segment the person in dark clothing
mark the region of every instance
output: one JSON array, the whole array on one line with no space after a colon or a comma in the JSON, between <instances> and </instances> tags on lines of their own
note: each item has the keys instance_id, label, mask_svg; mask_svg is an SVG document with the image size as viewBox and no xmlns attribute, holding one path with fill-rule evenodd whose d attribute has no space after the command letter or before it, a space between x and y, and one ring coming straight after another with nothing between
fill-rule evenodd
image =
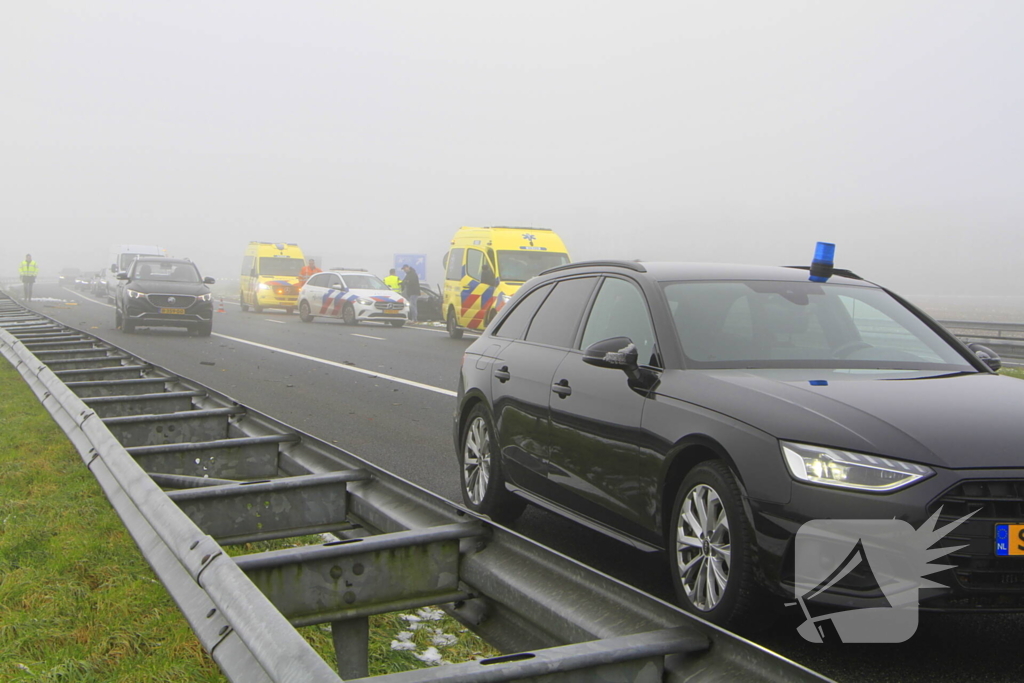
<instances>
[{"instance_id":1,"label":"person in dark clothing","mask_svg":"<svg viewBox=\"0 0 1024 683\"><path fill-rule=\"evenodd\" d=\"M414 269L408 265L403 265L402 268L405 274L401 286L402 295L409 301L409 320L414 323L418 318L418 298L421 292L418 275Z\"/></svg>"}]
</instances>

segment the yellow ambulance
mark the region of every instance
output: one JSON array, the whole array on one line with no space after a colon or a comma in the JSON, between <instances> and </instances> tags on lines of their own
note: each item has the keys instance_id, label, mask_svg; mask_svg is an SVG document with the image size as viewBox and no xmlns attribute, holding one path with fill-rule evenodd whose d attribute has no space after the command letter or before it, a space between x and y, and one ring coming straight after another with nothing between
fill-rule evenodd
<instances>
[{"instance_id":1,"label":"yellow ambulance","mask_svg":"<svg viewBox=\"0 0 1024 683\"><path fill-rule=\"evenodd\" d=\"M446 273L443 296L443 310L449 335L456 339L461 338L464 330L482 330L520 287L525 282L546 269L569 263L570 259L562 240L553 230L543 228L497 227L461 227L451 241L450 248L444 259Z\"/></svg>"},{"instance_id":2,"label":"yellow ambulance","mask_svg":"<svg viewBox=\"0 0 1024 683\"><path fill-rule=\"evenodd\" d=\"M295 243L276 243L251 241L246 248L242 264L240 282L240 301L242 312L248 311L250 305L257 314L265 308L284 308L290 315L297 306L299 291L303 283L300 273L306 262L302 251Z\"/></svg>"}]
</instances>

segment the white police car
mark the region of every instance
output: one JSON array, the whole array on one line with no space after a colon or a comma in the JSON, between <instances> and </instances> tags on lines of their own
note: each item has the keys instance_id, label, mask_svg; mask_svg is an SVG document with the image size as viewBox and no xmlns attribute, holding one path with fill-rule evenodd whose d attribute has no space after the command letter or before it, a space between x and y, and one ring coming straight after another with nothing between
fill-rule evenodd
<instances>
[{"instance_id":1,"label":"white police car","mask_svg":"<svg viewBox=\"0 0 1024 683\"><path fill-rule=\"evenodd\" d=\"M365 271L337 269L313 274L301 288L298 305L300 318L303 322L311 322L316 317L329 317L340 318L347 324L353 325L368 320L389 323L397 328L403 326L408 319L408 304L406 299L389 288L376 276Z\"/></svg>"}]
</instances>

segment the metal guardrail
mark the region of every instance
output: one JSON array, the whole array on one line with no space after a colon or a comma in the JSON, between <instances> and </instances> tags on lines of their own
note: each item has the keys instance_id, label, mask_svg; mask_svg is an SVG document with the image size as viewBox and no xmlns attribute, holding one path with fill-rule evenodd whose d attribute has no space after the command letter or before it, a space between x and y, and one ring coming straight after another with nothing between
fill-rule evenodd
<instances>
[{"instance_id":1,"label":"metal guardrail","mask_svg":"<svg viewBox=\"0 0 1024 683\"><path fill-rule=\"evenodd\" d=\"M960 321L940 320L938 322L963 341L968 343L975 342L982 344L990 348L1000 356L1006 366L1024 366L1024 324L975 321Z\"/></svg>"},{"instance_id":2,"label":"metal guardrail","mask_svg":"<svg viewBox=\"0 0 1024 683\"><path fill-rule=\"evenodd\" d=\"M385 683L513 681L543 677L543 681L822 681L820 675L488 521L357 457L85 333L36 314L0 295L0 351L19 371L83 457L142 552L229 681L333 682L367 676L368 616L426 606L440 607L509 656L375 677ZM224 552L223 545L312 534L331 533L338 541L232 557ZM294 627L330 623L337 658L338 674L307 643Z\"/></svg>"}]
</instances>

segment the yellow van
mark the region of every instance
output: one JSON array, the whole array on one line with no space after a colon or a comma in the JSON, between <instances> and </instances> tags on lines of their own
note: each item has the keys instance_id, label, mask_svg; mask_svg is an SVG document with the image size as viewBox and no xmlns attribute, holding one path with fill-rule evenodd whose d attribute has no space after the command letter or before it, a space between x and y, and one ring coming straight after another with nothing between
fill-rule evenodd
<instances>
[{"instance_id":1,"label":"yellow van","mask_svg":"<svg viewBox=\"0 0 1024 683\"><path fill-rule=\"evenodd\" d=\"M462 227L456 232L444 261L446 273L443 295L443 309L449 335L456 339L461 338L464 330L482 330L520 287L523 283L546 269L569 263L570 259L562 240L554 231L544 228L494 227Z\"/></svg>"},{"instance_id":2,"label":"yellow van","mask_svg":"<svg viewBox=\"0 0 1024 683\"><path fill-rule=\"evenodd\" d=\"M250 305L257 314L265 308L283 308L290 314L295 310L298 300L298 294L303 282L299 274L305 263L305 259L302 250L294 243L273 243L252 241L246 248L241 268L240 287L240 301L242 312L248 311Z\"/></svg>"}]
</instances>

